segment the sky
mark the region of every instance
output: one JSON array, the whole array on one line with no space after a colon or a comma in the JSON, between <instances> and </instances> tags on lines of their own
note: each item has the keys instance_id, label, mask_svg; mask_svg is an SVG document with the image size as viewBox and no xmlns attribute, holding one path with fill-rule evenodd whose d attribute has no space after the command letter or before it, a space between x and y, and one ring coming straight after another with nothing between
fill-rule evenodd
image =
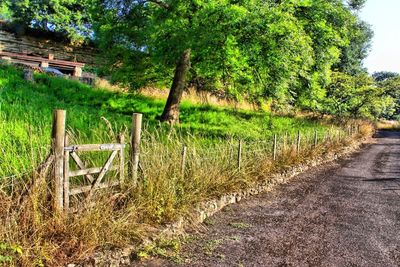
<instances>
[{"instance_id":1,"label":"sky","mask_svg":"<svg viewBox=\"0 0 400 267\"><path fill-rule=\"evenodd\" d=\"M369 55L364 62L364 66L367 67L369 72L372 73L376 71L391 71L400 73L400 0L367 0L366 5L360 13L361 18L372 26L374 33L372 49Z\"/></svg>"}]
</instances>

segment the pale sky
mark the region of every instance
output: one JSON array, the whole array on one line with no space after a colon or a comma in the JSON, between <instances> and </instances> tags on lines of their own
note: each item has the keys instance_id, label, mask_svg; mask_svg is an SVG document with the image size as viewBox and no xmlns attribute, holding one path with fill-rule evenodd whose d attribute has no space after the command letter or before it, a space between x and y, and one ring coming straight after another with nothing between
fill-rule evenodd
<instances>
[{"instance_id":1,"label":"pale sky","mask_svg":"<svg viewBox=\"0 0 400 267\"><path fill-rule=\"evenodd\" d=\"M367 0L367 2L360 14L361 18L372 26L374 33L372 48L369 56L364 62L365 67L367 67L370 73L377 71L391 71L400 73L400 0Z\"/></svg>"}]
</instances>

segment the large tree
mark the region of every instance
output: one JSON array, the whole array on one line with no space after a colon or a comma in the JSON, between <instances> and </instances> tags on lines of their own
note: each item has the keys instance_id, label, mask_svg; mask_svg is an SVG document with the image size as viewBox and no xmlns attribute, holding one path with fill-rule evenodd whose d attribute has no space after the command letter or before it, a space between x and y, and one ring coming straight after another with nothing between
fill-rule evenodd
<instances>
[{"instance_id":1,"label":"large tree","mask_svg":"<svg viewBox=\"0 0 400 267\"><path fill-rule=\"evenodd\" d=\"M389 119L395 119L400 120L400 74L393 72L381 71L383 72L377 72L373 74L375 80L378 87L381 91L381 97L386 99L389 98L393 100L393 105L391 106L384 112L383 117Z\"/></svg>"},{"instance_id":2,"label":"large tree","mask_svg":"<svg viewBox=\"0 0 400 267\"><path fill-rule=\"evenodd\" d=\"M139 87L151 81L156 82L169 77L173 81L165 110L161 118L173 124L178 121L178 108L183 90L187 85L185 81L204 90L222 91L226 96L238 99L244 96L255 99L259 97L286 98L288 90L296 81L297 75L304 75L313 63L311 44L311 40L305 33L295 17L290 14L291 5L279 5L272 1L251 0L251 1L206 0L176 1L124 1L108 0L101 3L96 32L101 47L109 52L109 66L116 79L120 78L131 85ZM174 80L170 75L175 73ZM191 51L190 57L186 51Z\"/></svg>"},{"instance_id":3,"label":"large tree","mask_svg":"<svg viewBox=\"0 0 400 267\"><path fill-rule=\"evenodd\" d=\"M355 75L350 75L339 72L332 72L332 81L328 88L324 106L326 114L333 114L342 118L351 117L358 117L374 119L387 116L392 116L395 111L396 104L393 95L388 94L386 88L390 87L392 91L395 87L395 83L391 84L377 86L372 78L366 73L362 73Z\"/></svg>"}]
</instances>

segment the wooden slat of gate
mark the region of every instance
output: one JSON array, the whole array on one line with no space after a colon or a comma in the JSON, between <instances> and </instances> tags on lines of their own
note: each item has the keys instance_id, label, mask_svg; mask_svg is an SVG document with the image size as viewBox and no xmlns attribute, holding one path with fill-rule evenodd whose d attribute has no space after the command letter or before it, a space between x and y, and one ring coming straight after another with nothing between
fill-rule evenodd
<instances>
[{"instance_id":1,"label":"wooden slat of gate","mask_svg":"<svg viewBox=\"0 0 400 267\"><path fill-rule=\"evenodd\" d=\"M100 169L98 172L88 172L80 174L77 174L77 171L74 171L70 172L70 177L76 177L74 176L84 175L92 184L94 180L95 180L93 176L89 174L92 174L100 172L101 170L101 168L97 168L95 169ZM83 170L87 169L86 166L83 162L75 152L71 152L71 156L81 170Z\"/></svg>"},{"instance_id":2,"label":"wooden slat of gate","mask_svg":"<svg viewBox=\"0 0 400 267\"><path fill-rule=\"evenodd\" d=\"M91 185L87 185L89 186L83 186L71 189L69 195L71 196L79 194L84 193L91 191L93 186ZM114 182L98 184L100 185L95 189L92 190L95 190L102 189L111 187L118 186L120 183L117 181Z\"/></svg>"},{"instance_id":3,"label":"wooden slat of gate","mask_svg":"<svg viewBox=\"0 0 400 267\"><path fill-rule=\"evenodd\" d=\"M94 177L90 174L97 174L101 172L102 168L103 167L93 167L95 168L90 168L78 170L70 171L69 176L71 177L82 176L86 176ZM110 167L109 171L114 171L119 169L119 166L114 166ZM94 180L95 182L95 179L92 180L88 178L88 179L92 184Z\"/></svg>"},{"instance_id":4,"label":"wooden slat of gate","mask_svg":"<svg viewBox=\"0 0 400 267\"><path fill-rule=\"evenodd\" d=\"M87 151L85 152L94 151L111 151L120 150L120 149L125 147L125 145L123 144L86 144L82 145L77 145L66 147L63 149L70 151Z\"/></svg>"},{"instance_id":5,"label":"wooden slat of gate","mask_svg":"<svg viewBox=\"0 0 400 267\"><path fill-rule=\"evenodd\" d=\"M118 151L113 151L112 153L103 167L99 175L96 180L92 186L91 190L89 192L87 198L86 196L86 201L89 202L92 197L94 192L99 186L102 180L109 169L114 159L118 153Z\"/></svg>"}]
</instances>

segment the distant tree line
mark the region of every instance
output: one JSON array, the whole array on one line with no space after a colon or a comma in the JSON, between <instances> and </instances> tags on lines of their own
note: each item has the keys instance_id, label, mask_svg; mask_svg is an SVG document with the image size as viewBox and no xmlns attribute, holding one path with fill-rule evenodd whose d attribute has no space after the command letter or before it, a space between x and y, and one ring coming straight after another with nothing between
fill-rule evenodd
<instances>
[{"instance_id":1,"label":"distant tree line","mask_svg":"<svg viewBox=\"0 0 400 267\"><path fill-rule=\"evenodd\" d=\"M359 18L358 12L363 6L366 0L148 0L9 0L0 8L7 17L26 26L65 34L73 43L91 39L104 51L103 55L106 62L99 71L103 74L111 76L112 80L129 86L133 90L147 85L166 86L171 88L166 107L160 119L173 123L179 122L179 104L184 90L189 87L218 94L239 101L243 99L258 104L265 104L275 111L288 111L292 109L299 109L345 117L392 118L399 114L398 74L387 78L368 75L362 64L363 59L367 56L373 34L369 26Z\"/></svg>"}]
</instances>

